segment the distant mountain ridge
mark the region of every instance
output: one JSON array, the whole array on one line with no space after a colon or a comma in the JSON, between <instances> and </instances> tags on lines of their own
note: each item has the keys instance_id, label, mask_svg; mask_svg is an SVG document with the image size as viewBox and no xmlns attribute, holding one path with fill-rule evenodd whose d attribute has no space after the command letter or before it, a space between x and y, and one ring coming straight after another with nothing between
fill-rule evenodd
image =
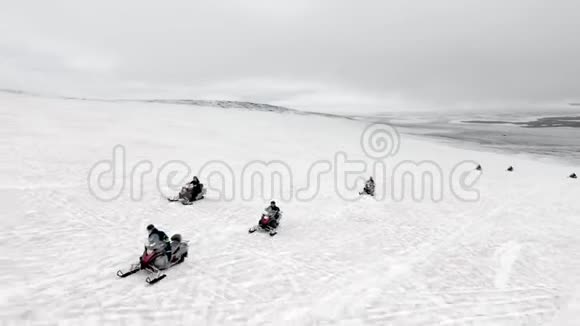
<instances>
[{"instance_id":1,"label":"distant mountain ridge","mask_svg":"<svg viewBox=\"0 0 580 326\"><path fill-rule=\"evenodd\" d=\"M12 89L4 89L0 88L0 93L4 93L30 96L71 100L87 101L110 102L114 103L125 102L156 103L162 104L183 105L206 107L212 107L226 109L244 109L254 111L285 113L290 113L304 115L314 115L326 117L353 119L356 117L352 116L342 115L337 114L306 111L268 104L243 101L217 100L172 99L110 99L63 96L57 96L43 95L36 93Z\"/></svg>"},{"instance_id":2,"label":"distant mountain ridge","mask_svg":"<svg viewBox=\"0 0 580 326\"><path fill-rule=\"evenodd\" d=\"M180 99L150 99L148 100L127 100L130 101L134 101L152 103L174 104L210 107L214 107L228 109L234 108L235 109L246 109L259 111L276 112L286 112L301 113L301 111L285 107L253 102L237 101L213 100L202 100Z\"/></svg>"}]
</instances>

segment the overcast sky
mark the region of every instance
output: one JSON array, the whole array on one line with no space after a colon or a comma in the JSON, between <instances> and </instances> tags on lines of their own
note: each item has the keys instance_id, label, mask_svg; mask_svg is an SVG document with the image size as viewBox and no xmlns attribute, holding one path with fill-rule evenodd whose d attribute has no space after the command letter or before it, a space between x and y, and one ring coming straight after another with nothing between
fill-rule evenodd
<instances>
[{"instance_id":1,"label":"overcast sky","mask_svg":"<svg viewBox=\"0 0 580 326\"><path fill-rule=\"evenodd\" d=\"M115 0L84 1L80 0L18 1L0 0L0 88L14 88L70 95L136 97L179 97L257 101L323 111L381 111L407 109L556 107L572 101L580 102L580 0L384 0L380 1L314 0L175 1Z\"/></svg>"}]
</instances>

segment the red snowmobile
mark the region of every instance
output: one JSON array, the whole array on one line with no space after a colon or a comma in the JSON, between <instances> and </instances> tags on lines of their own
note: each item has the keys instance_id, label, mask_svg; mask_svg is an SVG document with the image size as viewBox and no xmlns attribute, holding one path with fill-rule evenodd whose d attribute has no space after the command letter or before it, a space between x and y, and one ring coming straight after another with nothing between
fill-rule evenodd
<instances>
[{"instance_id":1,"label":"red snowmobile","mask_svg":"<svg viewBox=\"0 0 580 326\"><path fill-rule=\"evenodd\" d=\"M251 227L247 232L252 233L259 231L268 232L271 237L277 234L276 230L279 225L279 221L281 218L281 212L279 213L277 218L271 216L266 212L264 212L259 220L258 225Z\"/></svg>"},{"instance_id":2,"label":"red snowmobile","mask_svg":"<svg viewBox=\"0 0 580 326\"><path fill-rule=\"evenodd\" d=\"M188 242L181 239L181 235L176 234L171 237L171 255L168 255L164 243L160 244L150 243L146 245L143 253L139 260L139 262L131 265L128 272L118 271L116 276L123 278L143 270L149 273L155 273L154 277L147 277L145 281L149 284L154 284L166 277L166 274L161 272L183 262L188 255Z\"/></svg>"}]
</instances>

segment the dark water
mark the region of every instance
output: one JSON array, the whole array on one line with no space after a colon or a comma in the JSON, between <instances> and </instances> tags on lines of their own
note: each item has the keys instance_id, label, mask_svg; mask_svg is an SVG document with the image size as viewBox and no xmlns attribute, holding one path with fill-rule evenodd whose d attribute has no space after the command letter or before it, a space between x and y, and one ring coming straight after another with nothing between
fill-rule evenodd
<instances>
[{"instance_id":1,"label":"dark water","mask_svg":"<svg viewBox=\"0 0 580 326\"><path fill-rule=\"evenodd\" d=\"M511 121L489 120L472 120L462 121L465 123L488 124L512 124L527 128L540 128L563 127L580 128L580 116L560 116L558 117L545 117L523 122L517 121L513 122Z\"/></svg>"},{"instance_id":2,"label":"dark water","mask_svg":"<svg viewBox=\"0 0 580 326\"><path fill-rule=\"evenodd\" d=\"M436 114L432 113L396 115L383 115L375 117L373 121L381 121L396 126L403 133L425 136L471 148L478 146L488 150L501 152L530 154L553 158L566 162L580 165L580 116L577 112L560 112L549 115L541 112L504 114L498 113L470 114L466 113L448 114Z\"/></svg>"}]
</instances>

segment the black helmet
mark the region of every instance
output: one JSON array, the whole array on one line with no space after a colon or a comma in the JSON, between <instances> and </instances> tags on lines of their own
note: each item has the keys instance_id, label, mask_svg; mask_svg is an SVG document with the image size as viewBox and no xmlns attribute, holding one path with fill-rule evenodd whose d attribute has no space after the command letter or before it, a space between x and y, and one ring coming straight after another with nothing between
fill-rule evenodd
<instances>
[{"instance_id":1,"label":"black helmet","mask_svg":"<svg viewBox=\"0 0 580 326\"><path fill-rule=\"evenodd\" d=\"M180 242L182 241L182 238L180 234L176 234L171 237L171 241L175 241Z\"/></svg>"},{"instance_id":2,"label":"black helmet","mask_svg":"<svg viewBox=\"0 0 580 326\"><path fill-rule=\"evenodd\" d=\"M154 229L156 227L152 224L151 224L147 226L147 230L150 231Z\"/></svg>"},{"instance_id":3,"label":"black helmet","mask_svg":"<svg viewBox=\"0 0 580 326\"><path fill-rule=\"evenodd\" d=\"M270 204L271 205L276 205L276 202L275 201L271 201Z\"/></svg>"}]
</instances>

